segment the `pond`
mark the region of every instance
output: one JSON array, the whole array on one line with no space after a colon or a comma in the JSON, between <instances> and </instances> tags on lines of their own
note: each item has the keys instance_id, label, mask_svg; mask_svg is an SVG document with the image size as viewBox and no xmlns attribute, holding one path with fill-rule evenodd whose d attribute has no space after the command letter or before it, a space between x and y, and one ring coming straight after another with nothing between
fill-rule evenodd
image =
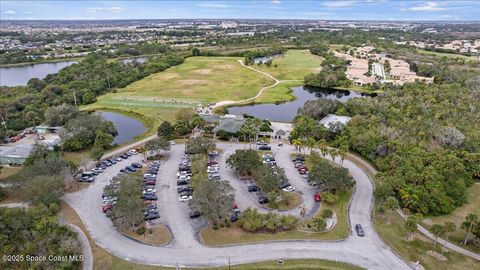
<instances>
[{"instance_id":1,"label":"pond","mask_svg":"<svg viewBox=\"0 0 480 270\"><path fill-rule=\"evenodd\" d=\"M132 140L137 136L145 132L147 129L142 122L136 119L126 115L120 113L103 111L97 112L100 116L106 120L113 122L113 123L116 128L118 132L117 136L114 137L114 144L122 144L128 142Z\"/></svg>"},{"instance_id":2,"label":"pond","mask_svg":"<svg viewBox=\"0 0 480 270\"><path fill-rule=\"evenodd\" d=\"M64 61L60 62L42 63L18 66L4 67L0 67L0 86L13 86L26 85L29 80L33 78L37 78L42 79L49 74L56 73L63 68L73 64L78 63L75 61Z\"/></svg>"},{"instance_id":3,"label":"pond","mask_svg":"<svg viewBox=\"0 0 480 270\"><path fill-rule=\"evenodd\" d=\"M369 94L359 94L353 91L347 90L340 90L320 88L307 88L303 86L293 87L293 95L297 98L294 101L277 104L259 104L244 106L229 107L228 110L230 114L241 115L246 114L257 117L261 119L266 119L277 122L291 122L297 114L298 109L307 101L322 98L337 100L341 102L345 102L352 98L372 96Z\"/></svg>"},{"instance_id":4,"label":"pond","mask_svg":"<svg viewBox=\"0 0 480 270\"><path fill-rule=\"evenodd\" d=\"M139 57L137 58L127 58L120 60L123 64L127 64L135 62L140 63L144 63L148 60L147 59L146 57Z\"/></svg>"},{"instance_id":5,"label":"pond","mask_svg":"<svg viewBox=\"0 0 480 270\"><path fill-rule=\"evenodd\" d=\"M255 65L256 64L263 64L269 61L270 60L274 60L272 59L280 57L283 55L281 54L276 54L274 55L267 56L261 57L255 57L253 60Z\"/></svg>"}]
</instances>

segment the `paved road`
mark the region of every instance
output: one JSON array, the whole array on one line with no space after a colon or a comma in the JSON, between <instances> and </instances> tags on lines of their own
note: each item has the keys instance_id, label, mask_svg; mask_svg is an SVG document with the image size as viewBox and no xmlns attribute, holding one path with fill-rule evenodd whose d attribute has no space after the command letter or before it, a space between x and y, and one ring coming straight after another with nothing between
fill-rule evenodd
<instances>
[{"instance_id":1,"label":"paved road","mask_svg":"<svg viewBox=\"0 0 480 270\"><path fill-rule=\"evenodd\" d=\"M202 267L225 266L229 259L232 264L250 263L259 261L296 258L301 259L312 258L342 261L370 269L409 269L408 265L393 253L379 238L373 229L370 222L370 210L372 206L372 198L373 186L367 174L355 164L347 160L342 165L349 169L357 184L349 210L351 224L362 223L367 236L361 238L352 234L344 241L284 241L212 248L203 246L196 242L193 228L189 228L185 211L179 210L176 196L164 194L165 199L160 202L172 209L170 213L163 208L160 213L169 217L171 223L169 226L173 233L174 239L170 245L163 247L154 247L139 243L123 236L113 227L111 221L101 213L101 193L108 180L115 175L120 167L124 166L133 160L128 160L109 168L91 185L87 188L65 196L67 201L78 213L92 237L100 247L117 256L133 262L152 265ZM177 145L172 147L169 158L161 167L162 171L169 170L158 176L168 183L173 183L172 179L184 149L182 145ZM292 153L295 149L289 145L285 145L278 153ZM219 147L228 148L228 145L220 143ZM139 154L132 159L140 159ZM174 195L174 189L169 192Z\"/></svg>"}]
</instances>

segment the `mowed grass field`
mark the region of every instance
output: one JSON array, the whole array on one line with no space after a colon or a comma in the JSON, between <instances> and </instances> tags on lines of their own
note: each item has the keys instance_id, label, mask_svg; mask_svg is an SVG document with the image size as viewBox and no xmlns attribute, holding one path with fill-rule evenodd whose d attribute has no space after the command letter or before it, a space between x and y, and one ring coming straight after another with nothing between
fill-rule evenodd
<instances>
[{"instance_id":1,"label":"mowed grass field","mask_svg":"<svg viewBox=\"0 0 480 270\"><path fill-rule=\"evenodd\" d=\"M254 67L270 74L279 80L303 80L306 75L310 73L314 73L319 71L323 58L312 54L307 50L288 50L283 57L274 58L271 66L269 68L265 65L254 65Z\"/></svg>"}]
</instances>

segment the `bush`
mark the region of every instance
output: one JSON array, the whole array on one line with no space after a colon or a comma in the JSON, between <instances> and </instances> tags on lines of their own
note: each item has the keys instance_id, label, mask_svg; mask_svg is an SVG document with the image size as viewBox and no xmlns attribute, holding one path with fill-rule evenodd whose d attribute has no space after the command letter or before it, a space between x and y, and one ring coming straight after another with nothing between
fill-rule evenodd
<instances>
[{"instance_id":1,"label":"bush","mask_svg":"<svg viewBox=\"0 0 480 270\"><path fill-rule=\"evenodd\" d=\"M329 192L323 192L321 195L323 201L329 204L333 204L337 202L339 199L340 198L336 195Z\"/></svg>"},{"instance_id":2,"label":"bush","mask_svg":"<svg viewBox=\"0 0 480 270\"><path fill-rule=\"evenodd\" d=\"M313 222L312 225L313 229L317 231L321 231L325 230L325 229L327 225L325 220L321 218L316 218L311 222Z\"/></svg>"},{"instance_id":3,"label":"bush","mask_svg":"<svg viewBox=\"0 0 480 270\"><path fill-rule=\"evenodd\" d=\"M325 209L323 210L321 215L323 219L324 218L332 218L333 214L333 210L326 208L328 209Z\"/></svg>"},{"instance_id":4,"label":"bush","mask_svg":"<svg viewBox=\"0 0 480 270\"><path fill-rule=\"evenodd\" d=\"M145 232L145 227L139 227L136 231L137 234L139 235L143 235Z\"/></svg>"},{"instance_id":5,"label":"bush","mask_svg":"<svg viewBox=\"0 0 480 270\"><path fill-rule=\"evenodd\" d=\"M292 230L295 226L297 222L297 218L293 216L286 216L280 215L273 213L261 214L255 209L247 208L240 217L238 221L239 226L243 229L250 232L265 231L273 232L274 233L280 230Z\"/></svg>"}]
</instances>

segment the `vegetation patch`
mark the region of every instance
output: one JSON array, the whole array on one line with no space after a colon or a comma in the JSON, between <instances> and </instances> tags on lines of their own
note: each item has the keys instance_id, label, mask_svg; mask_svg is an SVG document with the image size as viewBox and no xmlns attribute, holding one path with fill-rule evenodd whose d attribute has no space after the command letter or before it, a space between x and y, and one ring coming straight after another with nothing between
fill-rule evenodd
<instances>
[{"instance_id":1,"label":"vegetation patch","mask_svg":"<svg viewBox=\"0 0 480 270\"><path fill-rule=\"evenodd\" d=\"M122 229L121 232L129 237L141 242L154 245L163 245L169 243L171 240L171 236L170 232L167 227L163 226L157 226L148 228L140 227L145 229L139 234L138 232L126 229Z\"/></svg>"}]
</instances>

